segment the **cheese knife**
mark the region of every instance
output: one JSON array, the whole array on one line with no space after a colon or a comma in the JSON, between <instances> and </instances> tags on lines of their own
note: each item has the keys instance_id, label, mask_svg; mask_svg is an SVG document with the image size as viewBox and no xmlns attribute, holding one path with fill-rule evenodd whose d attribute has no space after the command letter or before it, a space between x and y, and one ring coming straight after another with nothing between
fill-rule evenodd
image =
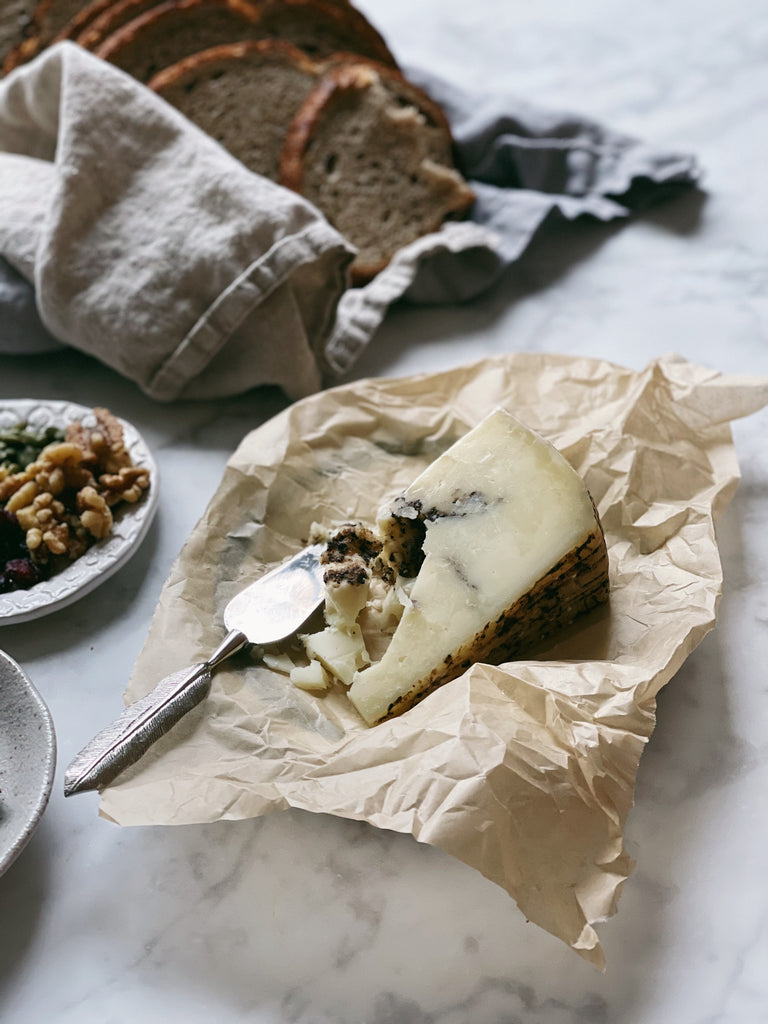
<instances>
[{"instance_id":1,"label":"cheese knife","mask_svg":"<svg viewBox=\"0 0 768 1024\"><path fill-rule=\"evenodd\" d=\"M284 639L297 631L324 599L323 568L319 562L324 544L315 544L307 547L242 590L229 601L224 612L224 624L229 633L207 660L167 676L145 697L132 704L109 726L97 734L72 761L65 773L63 794L70 796L80 792L102 788L140 758L156 740L166 733L188 712L206 697L210 689L212 672L217 666L248 644L268 644Z\"/></svg>"}]
</instances>

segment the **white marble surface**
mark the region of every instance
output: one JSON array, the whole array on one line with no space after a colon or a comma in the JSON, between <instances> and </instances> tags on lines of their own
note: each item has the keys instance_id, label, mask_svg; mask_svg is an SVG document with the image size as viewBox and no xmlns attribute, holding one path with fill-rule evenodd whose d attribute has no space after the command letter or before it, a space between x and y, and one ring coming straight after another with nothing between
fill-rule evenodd
<instances>
[{"instance_id":1,"label":"white marble surface","mask_svg":"<svg viewBox=\"0 0 768 1024\"><path fill-rule=\"evenodd\" d=\"M52 711L58 734L59 762L53 798L27 849L0 881L0 1019L5 1024L96 1024L147 1021L367 1024L752 1024L768 1020L768 709L765 668L768 657L768 411L734 425L744 480L719 529L726 581L718 625L660 696L658 726L642 761L626 840L638 867L626 885L617 915L599 929L609 964L603 975L523 918L506 894L451 858L406 837L337 819L290 811L261 820L196 827L120 829L97 817L95 795L63 800L60 776L85 738L113 717L170 564L219 481L226 458L244 433L282 407L280 395L259 393L229 401L157 407L116 375L72 352L46 357L0 357L0 391L4 397L65 397L88 405L106 404L135 423L155 451L164 484L158 517L140 553L104 587L44 621L0 628L0 646L22 663ZM602 356L637 368L668 350L730 373L768 374L768 11L763 0L731 2L591 0L512 4L505 0L366 0L363 4L403 61L420 63L467 86L510 90L545 104L571 107L656 143L695 151L706 169L706 199L691 196L620 227L576 226L559 239L540 242L523 265L485 297L462 308L393 311L352 377L448 368L490 353L535 350Z\"/></svg>"}]
</instances>

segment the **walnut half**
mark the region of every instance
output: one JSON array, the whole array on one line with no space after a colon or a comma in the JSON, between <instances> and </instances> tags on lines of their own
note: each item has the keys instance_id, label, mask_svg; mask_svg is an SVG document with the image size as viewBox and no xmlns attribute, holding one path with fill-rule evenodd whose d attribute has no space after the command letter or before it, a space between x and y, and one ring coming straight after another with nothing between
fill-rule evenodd
<instances>
[{"instance_id":1,"label":"walnut half","mask_svg":"<svg viewBox=\"0 0 768 1024\"><path fill-rule=\"evenodd\" d=\"M68 427L65 441L51 444L42 450L36 460L17 473L0 476L0 503L15 514L26 535L26 543L35 561L46 562L53 556L75 559L84 553L93 541L109 536L113 527L113 508L123 502L134 504L141 500L150 485L149 470L133 465L125 443L121 423L106 409L98 408L94 410L96 425L89 428L78 422Z\"/></svg>"},{"instance_id":2,"label":"walnut half","mask_svg":"<svg viewBox=\"0 0 768 1024\"><path fill-rule=\"evenodd\" d=\"M138 502L149 487L149 473L145 468L129 466L121 469L116 473L110 474L103 474L98 478L99 490L106 500L107 505L112 506L122 501L133 503Z\"/></svg>"},{"instance_id":3,"label":"walnut half","mask_svg":"<svg viewBox=\"0 0 768 1024\"><path fill-rule=\"evenodd\" d=\"M113 520L112 513L103 495L98 492L95 487L87 486L77 493L77 509L83 526L95 539L102 539L108 536L112 530Z\"/></svg>"}]
</instances>

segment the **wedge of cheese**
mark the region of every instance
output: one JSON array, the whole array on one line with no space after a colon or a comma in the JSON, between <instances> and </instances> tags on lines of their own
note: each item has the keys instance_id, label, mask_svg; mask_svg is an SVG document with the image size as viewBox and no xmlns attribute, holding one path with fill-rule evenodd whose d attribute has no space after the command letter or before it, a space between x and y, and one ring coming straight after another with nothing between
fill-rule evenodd
<instances>
[{"instance_id":1,"label":"wedge of cheese","mask_svg":"<svg viewBox=\"0 0 768 1024\"><path fill-rule=\"evenodd\" d=\"M553 446L504 411L494 411L430 465L379 519L378 526L383 542L382 561L398 574L416 577L410 590L410 599L381 660L355 672L347 695L367 723L371 725L406 710L438 686L458 676L474 661L508 659L571 622L577 615L608 599L608 559L604 537L593 502L581 477Z\"/></svg>"}]
</instances>

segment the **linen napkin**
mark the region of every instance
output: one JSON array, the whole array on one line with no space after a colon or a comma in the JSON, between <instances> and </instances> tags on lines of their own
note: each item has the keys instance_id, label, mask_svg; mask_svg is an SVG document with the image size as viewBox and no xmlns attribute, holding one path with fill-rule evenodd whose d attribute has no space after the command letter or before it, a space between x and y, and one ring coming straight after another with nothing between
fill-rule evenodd
<instances>
[{"instance_id":1,"label":"linen napkin","mask_svg":"<svg viewBox=\"0 0 768 1024\"><path fill-rule=\"evenodd\" d=\"M402 248L386 269L364 288L347 288L345 274L352 250L309 203L252 173L141 84L71 44L64 42L0 81L0 352L33 351L62 342L88 352L137 382L148 394L160 400L233 394L267 382L281 386L292 399L310 393L352 367L394 302L451 303L478 296L519 259L538 230L556 231L563 221L585 215L602 221L628 217L640 195L647 204L698 182L699 171L693 156L658 151L578 115L539 109L515 97L469 95L420 70L406 72L444 107L452 126L460 162L478 197L470 216Z\"/></svg>"},{"instance_id":2,"label":"linen napkin","mask_svg":"<svg viewBox=\"0 0 768 1024\"><path fill-rule=\"evenodd\" d=\"M316 210L301 197L248 170L171 107L128 76L70 43L53 47L0 84L0 255L33 286L41 322L51 335L104 361L160 400L228 395L263 383L278 384L293 398L316 391L321 383L322 348L335 321L336 306L345 289L353 250Z\"/></svg>"},{"instance_id":3,"label":"linen napkin","mask_svg":"<svg viewBox=\"0 0 768 1024\"><path fill-rule=\"evenodd\" d=\"M632 212L670 198L697 185L702 175L695 156L657 149L574 112L543 109L517 96L467 93L423 69L409 68L406 75L441 105L450 122L459 162L477 197L468 222L445 224L442 230L403 248L386 268L366 288L348 291L341 300L336 331L328 347L334 367L341 373L350 368L382 320L389 306L402 296L419 305L467 301L489 288L506 269L518 261L540 230L556 236L565 223L583 216L604 222L628 218Z\"/></svg>"}]
</instances>

